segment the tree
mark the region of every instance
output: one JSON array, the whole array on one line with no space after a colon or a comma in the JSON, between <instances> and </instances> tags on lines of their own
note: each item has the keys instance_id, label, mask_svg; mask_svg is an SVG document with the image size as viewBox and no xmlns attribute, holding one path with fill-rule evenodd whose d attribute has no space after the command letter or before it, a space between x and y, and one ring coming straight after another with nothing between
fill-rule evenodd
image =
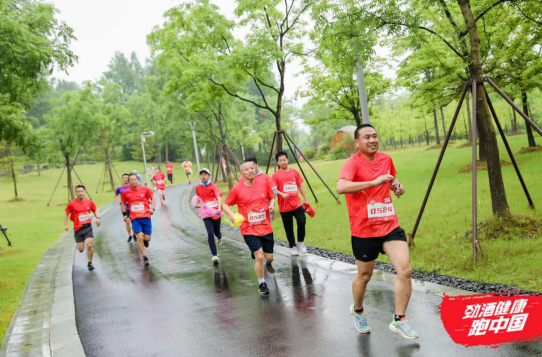
<instances>
[{"instance_id":1,"label":"tree","mask_svg":"<svg viewBox=\"0 0 542 357\"><path fill-rule=\"evenodd\" d=\"M0 113L0 140L5 140L9 143L14 143L27 152L33 147L34 137L29 127L24 121L24 111L41 90L47 87L46 74L51 73L55 67L65 71L77 58L69 49L69 44L73 38L72 29L55 18L56 9L53 5L37 0L4 0L0 5L0 49Z\"/></svg>"},{"instance_id":2,"label":"tree","mask_svg":"<svg viewBox=\"0 0 542 357\"><path fill-rule=\"evenodd\" d=\"M126 101L128 96L137 91L141 93L144 89L144 82L145 72L138 59L136 54L133 51L129 61L123 53L116 51L108 66L108 71L103 73L103 77L107 82L119 84L122 88L121 93L121 97L124 103Z\"/></svg>"},{"instance_id":3,"label":"tree","mask_svg":"<svg viewBox=\"0 0 542 357\"><path fill-rule=\"evenodd\" d=\"M281 123L286 71L288 63L294 58L306 55L303 51L303 39L307 33L306 24L302 17L309 11L315 1L275 0L239 0L235 13L239 20L239 25L247 27L249 31L244 42L234 39L232 31L237 24L218 13L218 7L211 4L209 0L200 0L192 4L182 4L168 11L165 16L166 20L162 28L155 29L148 38L153 51L161 51L162 65L167 65L179 72L179 77L196 76L207 79L215 86L231 96L251 104L272 114L275 120L276 129L281 130ZM258 98L253 98L246 94L244 85L247 79L251 80L258 90ZM282 139L277 144L277 150L282 150ZM272 74L273 67L277 72L277 77Z\"/></svg>"},{"instance_id":4,"label":"tree","mask_svg":"<svg viewBox=\"0 0 542 357\"><path fill-rule=\"evenodd\" d=\"M84 89L79 92L67 92L58 100L53 101L53 109L51 114L45 116L50 135L48 142L51 148L61 153L66 167L68 188L71 199L75 199L72 173L75 163L85 146L92 137L91 133L95 132L96 128L96 123L92 114L92 87L88 84Z\"/></svg>"}]
</instances>

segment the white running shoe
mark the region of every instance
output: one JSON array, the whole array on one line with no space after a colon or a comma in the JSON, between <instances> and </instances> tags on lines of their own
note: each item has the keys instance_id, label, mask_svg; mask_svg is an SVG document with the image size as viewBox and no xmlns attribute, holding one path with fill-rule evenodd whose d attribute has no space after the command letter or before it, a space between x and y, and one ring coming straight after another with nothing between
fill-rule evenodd
<instances>
[{"instance_id":1,"label":"white running shoe","mask_svg":"<svg viewBox=\"0 0 542 357\"><path fill-rule=\"evenodd\" d=\"M222 239L218 239L218 246L222 246Z\"/></svg>"},{"instance_id":2,"label":"white running shoe","mask_svg":"<svg viewBox=\"0 0 542 357\"><path fill-rule=\"evenodd\" d=\"M212 259L213 264L217 264L219 263L219 259L218 256L213 256Z\"/></svg>"},{"instance_id":3,"label":"white running shoe","mask_svg":"<svg viewBox=\"0 0 542 357\"><path fill-rule=\"evenodd\" d=\"M305 242L298 242L296 246L298 249L301 255L302 254L307 254L307 249L304 243Z\"/></svg>"},{"instance_id":4,"label":"white running shoe","mask_svg":"<svg viewBox=\"0 0 542 357\"><path fill-rule=\"evenodd\" d=\"M291 255L294 256L299 256L300 253L298 248L297 246L293 246L295 247L291 248Z\"/></svg>"}]
</instances>

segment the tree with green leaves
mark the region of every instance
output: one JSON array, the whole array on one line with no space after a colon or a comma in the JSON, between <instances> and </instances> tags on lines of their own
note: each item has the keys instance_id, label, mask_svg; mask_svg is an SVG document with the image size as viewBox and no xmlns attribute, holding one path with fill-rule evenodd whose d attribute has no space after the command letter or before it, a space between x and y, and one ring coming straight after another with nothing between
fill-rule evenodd
<instances>
[{"instance_id":1,"label":"tree with green leaves","mask_svg":"<svg viewBox=\"0 0 542 357\"><path fill-rule=\"evenodd\" d=\"M147 38L154 52L160 51L161 64L169 66L178 72L178 77L194 77L205 78L218 88L233 97L251 104L272 114L277 130L282 130L281 122L287 66L296 57L304 56L303 40L308 30L304 17L315 2L311 1L279 0L239 0L235 13L238 19L238 24L225 18L209 0L199 0L194 3L182 4L168 11L163 27L155 29ZM235 38L232 33L237 25L246 27L250 30L243 42ZM251 97L246 92L245 83L250 79L258 91L258 97ZM282 140L278 140L277 149L282 150ZM278 73L275 77L273 70Z\"/></svg>"},{"instance_id":2,"label":"tree with green leaves","mask_svg":"<svg viewBox=\"0 0 542 357\"><path fill-rule=\"evenodd\" d=\"M77 58L69 49L70 42L74 38L72 29L55 17L57 11L53 5L39 0L5 0L0 3L0 56L0 140L5 140L9 143L14 143L27 152L33 147L34 136L30 128L24 121L24 110L30 105L32 101L47 85L47 74L52 73L53 69L67 70Z\"/></svg>"},{"instance_id":3,"label":"tree with green leaves","mask_svg":"<svg viewBox=\"0 0 542 357\"><path fill-rule=\"evenodd\" d=\"M128 96L135 92L144 92L144 85L145 71L143 67L140 63L135 52L132 52L129 60L122 52L116 51L108 66L108 71L103 73L103 79L110 83L115 83L121 86L121 99L125 102Z\"/></svg>"},{"instance_id":4,"label":"tree with green leaves","mask_svg":"<svg viewBox=\"0 0 542 357\"><path fill-rule=\"evenodd\" d=\"M93 107L92 98L93 94L91 85L87 84L85 88L78 92L67 92L58 100L53 100L53 108L51 114L45 116L46 121L50 136L48 142L51 149L61 153L63 158L64 164L67 174L67 181L69 193L72 201L75 197L72 173L75 163L87 144L92 140L99 139L91 134L96 131L97 126L92 111Z\"/></svg>"}]
</instances>

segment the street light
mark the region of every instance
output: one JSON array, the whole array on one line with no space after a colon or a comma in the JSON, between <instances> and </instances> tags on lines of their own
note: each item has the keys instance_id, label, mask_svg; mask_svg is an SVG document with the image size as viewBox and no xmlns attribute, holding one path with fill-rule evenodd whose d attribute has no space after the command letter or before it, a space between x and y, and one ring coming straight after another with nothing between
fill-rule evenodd
<instances>
[{"instance_id":1,"label":"street light","mask_svg":"<svg viewBox=\"0 0 542 357\"><path fill-rule=\"evenodd\" d=\"M360 105L361 107L363 124L369 124L370 122L366 89L364 77L364 69L361 63L361 58L360 58L357 65L357 79L358 89L360 100Z\"/></svg>"},{"instance_id":2,"label":"street light","mask_svg":"<svg viewBox=\"0 0 542 357\"><path fill-rule=\"evenodd\" d=\"M148 172L147 168L145 151L144 147L145 137L150 137L154 136L154 132L152 131L148 131L150 132L146 132L142 133L141 138L142 151L144 163L144 169L146 182L145 183L146 186L149 186L148 182L149 182L148 176Z\"/></svg>"},{"instance_id":3,"label":"street light","mask_svg":"<svg viewBox=\"0 0 542 357\"><path fill-rule=\"evenodd\" d=\"M193 121L191 122L186 122L186 124L188 124L191 126L193 138L195 154L198 171L199 173L200 169L200 165L198 151L196 138L195 131L195 126L197 122L198 121Z\"/></svg>"}]
</instances>

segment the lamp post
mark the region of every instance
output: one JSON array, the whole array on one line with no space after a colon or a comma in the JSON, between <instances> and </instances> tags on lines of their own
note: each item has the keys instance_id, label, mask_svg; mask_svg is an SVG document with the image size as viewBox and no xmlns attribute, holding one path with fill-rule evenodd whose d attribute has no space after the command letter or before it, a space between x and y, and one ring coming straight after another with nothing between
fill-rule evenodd
<instances>
[{"instance_id":1,"label":"lamp post","mask_svg":"<svg viewBox=\"0 0 542 357\"><path fill-rule=\"evenodd\" d=\"M362 113L362 120L363 124L370 124L370 119L368 107L366 88L364 78L364 69L361 63L361 58L357 65L357 81L360 100L360 104Z\"/></svg>"},{"instance_id":2,"label":"lamp post","mask_svg":"<svg viewBox=\"0 0 542 357\"><path fill-rule=\"evenodd\" d=\"M146 160L145 149L144 147L145 137L149 137L154 136L154 132L150 131L148 132L146 132L142 133L141 138L142 151L144 163L145 181L146 179L145 185L148 186L149 186L148 182L149 182L148 176L148 172Z\"/></svg>"},{"instance_id":3,"label":"lamp post","mask_svg":"<svg viewBox=\"0 0 542 357\"><path fill-rule=\"evenodd\" d=\"M188 124L191 126L193 139L194 145L195 154L198 171L199 174L200 166L198 151L196 138L195 131L195 126L197 122L198 121L193 121L191 122L186 122L186 124Z\"/></svg>"}]
</instances>

